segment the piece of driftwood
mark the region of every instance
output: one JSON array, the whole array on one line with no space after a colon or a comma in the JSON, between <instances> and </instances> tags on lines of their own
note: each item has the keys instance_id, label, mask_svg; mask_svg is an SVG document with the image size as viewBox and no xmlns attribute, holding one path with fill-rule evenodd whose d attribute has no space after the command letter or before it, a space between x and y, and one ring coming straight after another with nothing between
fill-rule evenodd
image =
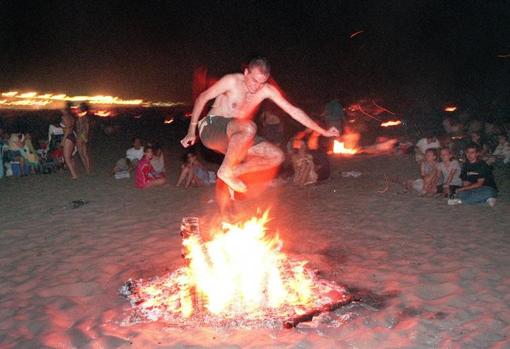
<instances>
[{"instance_id":1,"label":"piece of driftwood","mask_svg":"<svg viewBox=\"0 0 510 349\"><path fill-rule=\"evenodd\" d=\"M290 329L296 327L300 323L305 322L312 321L314 317L323 313L330 312L350 303L354 300L352 295L347 293L342 295L333 301L321 306L310 310L303 314L294 316L294 317L288 319L283 322L283 328Z\"/></svg>"}]
</instances>

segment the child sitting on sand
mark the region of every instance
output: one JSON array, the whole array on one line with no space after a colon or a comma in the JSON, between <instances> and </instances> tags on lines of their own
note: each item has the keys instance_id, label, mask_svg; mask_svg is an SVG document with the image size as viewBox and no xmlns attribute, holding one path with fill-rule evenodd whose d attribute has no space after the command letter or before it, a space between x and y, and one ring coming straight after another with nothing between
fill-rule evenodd
<instances>
[{"instance_id":1,"label":"child sitting on sand","mask_svg":"<svg viewBox=\"0 0 510 349\"><path fill-rule=\"evenodd\" d=\"M448 148L442 148L440 152L441 159L442 161L438 164L438 168L440 172L441 176L437 190L438 193L443 193L445 197L452 197L455 193L456 190L462 186L462 181L460 177L461 168L459 162L455 159L453 157L451 150Z\"/></svg>"},{"instance_id":2,"label":"child sitting on sand","mask_svg":"<svg viewBox=\"0 0 510 349\"><path fill-rule=\"evenodd\" d=\"M151 161L151 165L153 169L153 173L152 173L155 178L165 177L165 164L164 155L162 151L161 147L158 143L154 143L153 148L153 157Z\"/></svg>"},{"instance_id":3,"label":"child sitting on sand","mask_svg":"<svg viewBox=\"0 0 510 349\"><path fill-rule=\"evenodd\" d=\"M133 167L131 162L132 161L127 158L122 158L117 161L117 162L112 171L112 173L116 179L130 178L130 173Z\"/></svg>"},{"instance_id":4,"label":"child sitting on sand","mask_svg":"<svg viewBox=\"0 0 510 349\"><path fill-rule=\"evenodd\" d=\"M216 183L216 174L212 171L208 171L199 160L197 154L190 152L183 155L183 163L181 167L181 173L178 180L176 186L180 186L184 183L185 188L187 188L191 185L197 186L210 185Z\"/></svg>"},{"instance_id":5,"label":"child sitting on sand","mask_svg":"<svg viewBox=\"0 0 510 349\"><path fill-rule=\"evenodd\" d=\"M510 143L508 142L508 138L506 135L502 134L498 136L498 144L494 151L493 151L492 155L487 161L488 164L491 165L498 162L503 162L503 164L507 164L510 163Z\"/></svg>"},{"instance_id":6,"label":"child sitting on sand","mask_svg":"<svg viewBox=\"0 0 510 349\"><path fill-rule=\"evenodd\" d=\"M317 181L317 174L315 170L315 166L313 161L313 157L307 152L307 147L305 142L300 142L299 148L297 152L292 155L292 161L294 173L293 183L302 186L312 184Z\"/></svg>"},{"instance_id":7,"label":"child sitting on sand","mask_svg":"<svg viewBox=\"0 0 510 349\"><path fill-rule=\"evenodd\" d=\"M421 195L434 195L437 191L437 187L440 173L438 167L437 158L437 154L436 149L426 149L424 156L424 161L421 162L420 166L420 170L421 178L414 180L410 180L405 183L404 184L407 191L410 187L416 191Z\"/></svg>"},{"instance_id":8,"label":"child sitting on sand","mask_svg":"<svg viewBox=\"0 0 510 349\"><path fill-rule=\"evenodd\" d=\"M153 148L147 145L144 149L144 154L142 158L138 161L135 173L135 181L136 187L142 189L157 186L163 185L167 182L165 178L156 178L152 176L153 169L150 163L153 157Z\"/></svg>"}]
</instances>

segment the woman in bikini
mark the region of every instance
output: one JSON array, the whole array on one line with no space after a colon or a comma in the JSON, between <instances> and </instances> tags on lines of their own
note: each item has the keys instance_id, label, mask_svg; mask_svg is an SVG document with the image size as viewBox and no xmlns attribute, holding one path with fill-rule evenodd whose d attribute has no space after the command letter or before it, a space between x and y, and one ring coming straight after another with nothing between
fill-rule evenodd
<instances>
[{"instance_id":1,"label":"woman in bikini","mask_svg":"<svg viewBox=\"0 0 510 349\"><path fill-rule=\"evenodd\" d=\"M71 174L73 180L78 178L76 173L74 161L73 157L73 153L76 143L76 136L74 132L75 123L75 119L73 115L72 104L68 103L65 108L62 112L62 126L64 130L63 145L64 160Z\"/></svg>"}]
</instances>

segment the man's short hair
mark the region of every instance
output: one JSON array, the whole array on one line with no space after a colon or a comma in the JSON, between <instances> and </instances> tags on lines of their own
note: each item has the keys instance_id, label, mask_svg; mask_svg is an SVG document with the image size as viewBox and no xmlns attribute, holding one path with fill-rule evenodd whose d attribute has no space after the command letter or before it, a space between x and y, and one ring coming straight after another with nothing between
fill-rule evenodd
<instances>
[{"instance_id":1,"label":"man's short hair","mask_svg":"<svg viewBox=\"0 0 510 349\"><path fill-rule=\"evenodd\" d=\"M255 57L251 58L248 64L248 68L250 71L254 68L259 68L262 73L269 75L271 69L270 64L267 58L263 56L253 56Z\"/></svg>"},{"instance_id":2,"label":"man's short hair","mask_svg":"<svg viewBox=\"0 0 510 349\"><path fill-rule=\"evenodd\" d=\"M473 142L470 143L469 142L465 148L466 152L469 149L475 149L476 152L480 152L480 148L479 145Z\"/></svg>"}]
</instances>

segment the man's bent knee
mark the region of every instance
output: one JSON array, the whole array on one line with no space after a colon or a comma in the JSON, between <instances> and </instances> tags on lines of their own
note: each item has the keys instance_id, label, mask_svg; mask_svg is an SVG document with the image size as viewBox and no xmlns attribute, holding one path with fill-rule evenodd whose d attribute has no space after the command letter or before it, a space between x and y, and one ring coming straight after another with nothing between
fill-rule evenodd
<instances>
[{"instance_id":1,"label":"man's bent knee","mask_svg":"<svg viewBox=\"0 0 510 349\"><path fill-rule=\"evenodd\" d=\"M274 159L276 166L277 166L281 165L284 161L285 160L285 156L282 150L275 146L274 147Z\"/></svg>"}]
</instances>

